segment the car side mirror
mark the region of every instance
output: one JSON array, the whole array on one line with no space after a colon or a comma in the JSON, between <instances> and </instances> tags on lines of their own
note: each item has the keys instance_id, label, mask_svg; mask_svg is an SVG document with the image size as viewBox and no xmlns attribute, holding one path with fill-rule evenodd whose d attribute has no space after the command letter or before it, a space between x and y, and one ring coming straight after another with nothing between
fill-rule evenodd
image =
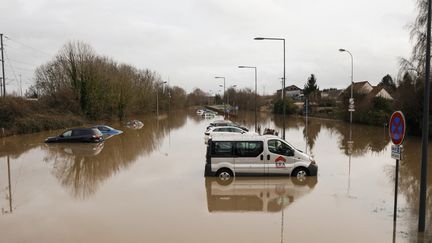
<instances>
[{"instance_id":1,"label":"car side mirror","mask_svg":"<svg viewBox=\"0 0 432 243\"><path fill-rule=\"evenodd\" d=\"M62 133L59 137L63 138L64 136Z\"/></svg>"}]
</instances>

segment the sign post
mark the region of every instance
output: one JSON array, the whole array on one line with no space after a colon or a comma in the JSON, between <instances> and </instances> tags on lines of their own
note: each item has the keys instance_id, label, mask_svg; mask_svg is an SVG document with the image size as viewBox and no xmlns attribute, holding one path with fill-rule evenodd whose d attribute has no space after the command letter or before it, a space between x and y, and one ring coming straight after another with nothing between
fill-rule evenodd
<instances>
[{"instance_id":1,"label":"sign post","mask_svg":"<svg viewBox=\"0 0 432 243\"><path fill-rule=\"evenodd\" d=\"M404 115L401 111L397 111L392 114L390 119L389 126L389 134L393 144L391 148L391 157L396 159L395 180L394 208L394 215L393 220L395 224L397 215L397 208L398 186L398 182L399 162L401 159L402 147L401 145L403 141L405 136L406 126Z\"/></svg>"}]
</instances>

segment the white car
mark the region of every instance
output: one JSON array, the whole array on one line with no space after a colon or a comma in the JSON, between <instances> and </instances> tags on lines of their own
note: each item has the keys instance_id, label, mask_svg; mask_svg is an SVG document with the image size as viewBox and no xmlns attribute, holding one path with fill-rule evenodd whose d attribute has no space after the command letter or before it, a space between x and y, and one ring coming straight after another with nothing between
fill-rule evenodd
<instances>
[{"instance_id":1,"label":"white car","mask_svg":"<svg viewBox=\"0 0 432 243\"><path fill-rule=\"evenodd\" d=\"M205 119L211 119L215 117L216 115L214 113L206 112L202 115Z\"/></svg>"},{"instance_id":2,"label":"white car","mask_svg":"<svg viewBox=\"0 0 432 243\"><path fill-rule=\"evenodd\" d=\"M199 115L203 115L205 111L201 109L199 109L199 111L198 109L196 113Z\"/></svg>"},{"instance_id":3,"label":"white car","mask_svg":"<svg viewBox=\"0 0 432 243\"><path fill-rule=\"evenodd\" d=\"M214 127L208 128L210 129L205 132L205 138L204 136L205 142L206 145L207 143L207 142L210 138L214 137L238 135L258 135L257 133L253 132L246 131L238 127L234 126L221 126L219 127Z\"/></svg>"}]
</instances>

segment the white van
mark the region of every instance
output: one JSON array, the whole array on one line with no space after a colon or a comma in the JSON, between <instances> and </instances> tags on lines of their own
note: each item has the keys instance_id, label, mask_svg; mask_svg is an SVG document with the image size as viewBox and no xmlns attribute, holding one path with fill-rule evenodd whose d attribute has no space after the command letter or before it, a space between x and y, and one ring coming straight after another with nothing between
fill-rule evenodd
<instances>
[{"instance_id":1,"label":"white van","mask_svg":"<svg viewBox=\"0 0 432 243\"><path fill-rule=\"evenodd\" d=\"M313 158L301 151L295 148L284 140L274 135L252 136L243 136L220 137L213 138L208 141L206 159L205 176L216 176L223 180L230 180L234 175L239 176L243 175L250 176L256 176L267 175L278 176L290 175L300 178L306 176L316 176L318 168Z\"/></svg>"}]
</instances>

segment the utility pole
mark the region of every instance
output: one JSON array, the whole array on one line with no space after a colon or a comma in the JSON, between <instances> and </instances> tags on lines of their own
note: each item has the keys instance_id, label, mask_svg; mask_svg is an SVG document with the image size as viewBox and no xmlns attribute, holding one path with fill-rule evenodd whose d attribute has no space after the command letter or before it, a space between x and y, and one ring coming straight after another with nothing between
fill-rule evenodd
<instances>
[{"instance_id":1,"label":"utility pole","mask_svg":"<svg viewBox=\"0 0 432 243\"><path fill-rule=\"evenodd\" d=\"M21 98L23 96L22 91L22 76L23 75L19 74L19 79L20 93Z\"/></svg>"},{"instance_id":2,"label":"utility pole","mask_svg":"<svg viewBox=\"0 0 432 243\"><path fill-rule=\"evenodd\" d=\"M2 73L3 89L3 96L5 99L6 95L6 90L5 85L6 87L5 81L5 77L4 60L4 53L3 38L3 34L0 33L0 41L1 55L2 69Z\"/></svg>"},{"instance_id":3,"label":"utility pole","mask_svg":"<svg viewBox=\"0 0 432 243\"><path fill-rule=\"evenodd\" d=\"M430 91L430 77L431 41L431 20L432 4L431 0L428 0L427 30L426 54L425 71L424 96L423 110L422 137L422 146L421 169L420 187L419 204L419 211L418 232L425 232L425 223L426 219L425 216L426 212L427 188L428 155L429 121L429 113Z\"/></svg>"}]
</instances>

